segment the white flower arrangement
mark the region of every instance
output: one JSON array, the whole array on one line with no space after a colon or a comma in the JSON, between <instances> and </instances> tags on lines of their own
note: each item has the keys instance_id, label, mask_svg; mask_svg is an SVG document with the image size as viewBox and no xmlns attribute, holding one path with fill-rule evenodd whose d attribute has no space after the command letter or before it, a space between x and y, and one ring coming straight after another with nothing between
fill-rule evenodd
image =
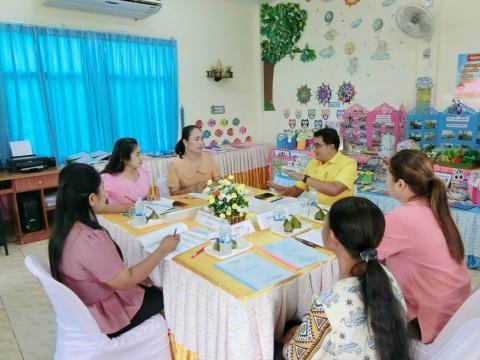
<instances>
[{"instance_id":1,"label":"white flower arrangement","mask_svg":"<svg viewBox=\"0 0 480 360\"><path fill-rule=\"evenodd\" d=\"M212 211L214 215L223 219L227 219L231 222L230 220L235 217L242 217L246 215L248 205L248 201L246 197L247 191L245 184L234 184L234 175L229 175L226 179L222 179L216 184L209 180L206 187L203 192L204 194L208 195L208 206Z\"/></svg>"}]
</instances>

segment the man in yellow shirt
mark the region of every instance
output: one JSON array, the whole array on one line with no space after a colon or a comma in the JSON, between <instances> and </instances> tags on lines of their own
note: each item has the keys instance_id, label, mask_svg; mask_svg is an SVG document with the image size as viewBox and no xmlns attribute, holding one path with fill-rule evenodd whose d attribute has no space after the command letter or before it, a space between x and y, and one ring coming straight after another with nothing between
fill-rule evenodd
<instances>
[{"instance_id":1,"label":"man in yellow shirt","mask_svg":"<svg viewBox=\"0 0 480 360\"><path fill-rule=\"evenodd\" d=\"M330 206L338 200L353 195L354 191L354 182L357 176L357 164L354 160L344 155L339 151L340 139L336 130L329 128L325 128L314 132L314 145L313 150L315 155L315 159L310 160L307 165L303 174L285 170L283 171L296 181L295 186L289 187L284 187L271 183L270 186L282 194L288 196L297 197L311 188L316 189L318 193L318 203Z\"/></svg>"}]
</instances>

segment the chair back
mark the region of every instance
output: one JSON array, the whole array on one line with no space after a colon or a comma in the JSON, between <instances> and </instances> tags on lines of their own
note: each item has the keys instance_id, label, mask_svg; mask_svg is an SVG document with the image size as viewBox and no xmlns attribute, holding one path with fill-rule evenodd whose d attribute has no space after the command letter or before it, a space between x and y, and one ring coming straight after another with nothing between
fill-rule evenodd
<instances>
[{"instance_id":1,"label":"chair back","mask_svg":"<svg viewBox=\"0 0 480 360\"><path fill-rule=\"evenodd\" d=\"M88 309L78 296L74 292L64 285L53 278L48 265L37 256L30 255L25 258L25 264L28 269L38 280L44 289L56 313L57 331L57 342L61 341L64 345L70 342L77 344L82 343L89 344L103 342L109 340L107 336L101 332L97 323Z\"/></svg>"},{"instance_id":2,"label":"chair back","mask_svg":"<svg viewBox=\"0 0 480 360\"><path fill-rule=\"evenodd\" d=\"M159 189L161 198L162 197L170 197L170 193L169 188L167 182L167 174L160 174L160 175L157 180L157 185Z\"/></svg>"}]
</instances>

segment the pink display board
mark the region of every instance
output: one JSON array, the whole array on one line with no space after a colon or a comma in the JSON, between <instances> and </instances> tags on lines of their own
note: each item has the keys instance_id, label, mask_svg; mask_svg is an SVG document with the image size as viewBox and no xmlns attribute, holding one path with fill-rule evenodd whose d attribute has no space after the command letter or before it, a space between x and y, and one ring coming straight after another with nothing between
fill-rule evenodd
<instances>
[{"instance_id":1,"label":"pink display board","mask_svg":"<svg viewBox=\"0 0 480 360\"><path fill-rule=\"evenodd\" d=\"M368 110L358 104L354 104L354 105L346 109L344 115L341 125L341 135L342 135L344 144L347 144L351 146L367 146L367 122Z\"/></svg>"},{"instance_id":2,"label":"pink display board","mask_svg":"<svg viewBox=\"0 0 480 360\"><path fill-rule=\"evenodd\" d=\"M394 136L395 142L395 149L401 138L405 138L405 112L400 111L385 103L369 112L367 118L367 143L368 147L376 149L380 148L383 136L388 133Z\"/></svg>"}]
</instances>

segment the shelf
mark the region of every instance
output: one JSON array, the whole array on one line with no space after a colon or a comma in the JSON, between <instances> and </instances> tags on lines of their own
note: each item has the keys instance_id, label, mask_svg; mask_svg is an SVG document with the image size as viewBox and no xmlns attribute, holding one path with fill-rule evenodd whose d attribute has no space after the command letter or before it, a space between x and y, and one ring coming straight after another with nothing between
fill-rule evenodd
<instances>
[{"instance_id":1,"label":"shelf","mask_svg":"<svg viewBox=\"0 0 480 360\"><path fill-rule=\"evenodd\" d=\"M3 195L9 194L13 193L13 188L10 188L6 189L1 189L0 192L0 196Z\"/></svg>"},{"instance_id":2,"label":"shelf","mask_svg":"<svg viewBox=\"0 0 480 360\"><path fill-rule=\"evenodd\" d=\"M232 72L228 72L224 73L223 71L206 71L207 75L205 76L208 78L212 78L216 81L220 81L222 79L233 78L233 74Z\"/></svg>"}]
</instances>

